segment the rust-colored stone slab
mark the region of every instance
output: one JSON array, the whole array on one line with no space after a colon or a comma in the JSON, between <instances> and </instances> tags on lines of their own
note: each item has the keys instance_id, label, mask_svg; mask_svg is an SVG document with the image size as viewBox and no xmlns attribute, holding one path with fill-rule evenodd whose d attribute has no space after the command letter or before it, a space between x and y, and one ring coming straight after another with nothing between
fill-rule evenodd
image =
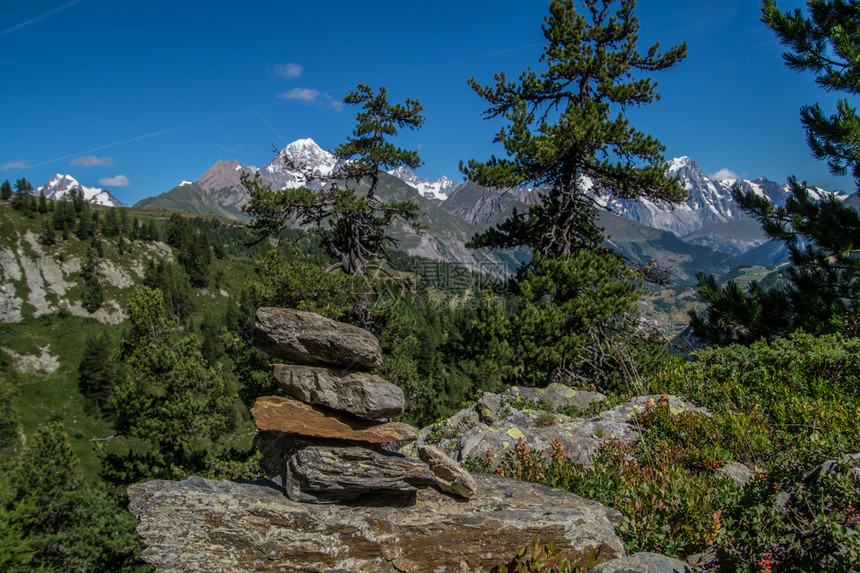
<instances>
[{"instance_id":1,"label":"rust-colored stone slab","mask_svg":"<svg viewBox=\"0 0 860 573\"><path fill-rule=\"evenodd\" d=\"M379 422L346 416L319 408L312 407L298 401L281 397L265 396L257 399L251 411L258 429L265 431L274 431L306 437L377 444L399 441L415 440L418 436L418 430L410 425L399 422Z\"/></svg>"}]
</instances>

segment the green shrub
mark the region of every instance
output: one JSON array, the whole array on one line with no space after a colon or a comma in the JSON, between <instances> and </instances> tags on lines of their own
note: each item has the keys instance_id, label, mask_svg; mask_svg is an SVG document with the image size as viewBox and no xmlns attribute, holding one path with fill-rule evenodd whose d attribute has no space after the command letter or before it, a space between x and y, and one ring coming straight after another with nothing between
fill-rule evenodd
<instances>
[{"instance_id":1,"label":"green shrub","mask_svg":"<svg viewBox=\"0 0 860 573\"><path fill-rule=\"evenodd\" d=\"M542 483L568 490L580 496L595 500L621 511L627 519L618 529L628 552L647 551L684 556L699 552L714 544L721 532L720 516L738 494L737 487L729 481L715 478L712 474L700 474L685 468L684 451L666 442L657 445L608 442L598 452L593 467L587 468L572 462L557 439L546 455L533 449L520 438L515 448L507 453L497 468L489 455L482 461L472 460L466 465L474 470L491 472L525 481Z\"/></svg>"}]
</instances>

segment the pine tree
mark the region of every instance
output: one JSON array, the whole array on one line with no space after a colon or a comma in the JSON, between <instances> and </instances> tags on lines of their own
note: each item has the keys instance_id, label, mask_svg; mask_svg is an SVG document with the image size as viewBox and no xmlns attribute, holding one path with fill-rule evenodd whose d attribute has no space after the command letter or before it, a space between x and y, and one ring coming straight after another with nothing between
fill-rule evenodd
<instances>
[{"instance_id":1,"label":"pine tree","mask_svg":"<svg viewBox=\"0 0 860 573\"><path fill-rule=\"evenodd\" d=\"M15 191L20 194L30 194L33 190L32 184L25 178L21 178L16 180L15 187Z\"/></svg>"},{"instance_id":2,"label":"pine tree","mask_svg":"<svg viewBox=\"0 0 860 573\"><path fill-rule=\"evenodd\" d=\"M114 237L120 234L121 232L119 217L115 209L111 208L106 211L103 218L100 226L101 228L101 233L106 237Z\"/></svg>"},{"instance_id":3,"label":"pine tree","mask_svg":"<svg viewBox=\"0 0 860 573\"><path fill-rule=\"evenodd\" d=\"M3 360L0 360L0 399L0 448L4 448L18 441L18 416L13 407L14 400L18 393L18 387L12 380L8 380L4 371L7 365Z\"/></svg>"},{"instance_id":4,"label":"pine tree","mask_svg":"<svg viewBox=\"0 0 860 573\"><path fill-rule=\"evenodd\" d=\"M179 336L176 323L165 316L163 296L160 291L143 287L136 290L128 304L131 331L125 338L119 352L119 359L126 367L126 376L119 383L109 401L116 414L116 428L121 435L139 440L145 445L144 451L137 447L122 455L101 452L105 470L104 477L111 482L126 484L146 478L170 478L194 472L206 472L205 460L212 450L212 443L232 428L232 406L234 397L225 390L221 368L208 367L200 351L200 345L195 336Z\"/></svg>"},{"instance_id":5,"label":"pine tree","mask_svg":"<svg viewBox=\"0 0 860 573\"><path fill-rule=\"evenodd\" d=\"M483 334L488 362L502 361L500 372L516 383L539 384L560 380L594 384L613 391L635 382L644 357L656 349L652 335L635 319L634 304L642 289L635 286L642 276L629 270L624 260L604 246L605 237L596 222L602 193L621 199L643 198L676 202L687 198L677 179L667 176L660 142L631 126L625 111L660 99L649 73L672 67L686 56L686 43L659 53L656 43L643 55L638 51L639 22L634 13L636 0L553 0L542 30L547 43L541 61L545 68L541 74L528 68L513 82L502 72L495 76L495 85L484 86L471 78L470 87L491 105L484 116L506 121L495 140L503 145L508 158L461 164L462 172L477 183L502 188L525 184L543 188L542 202L473 238L469 247L531 247L535 259L523 266L509 288L518 303L513 316L494 306L480 316L474 327Z\"/></svg>"},{"instance_id":6,"label":"pine tree","mask_svg":"<svg viewBox=\"0 0 860 573\"><path fill-rule=\"evenodd\" d=\"M474 78L469 81L473 90L491 104L484 117L505 119L506 124L495 138L502 144L509 159L492 158L483 163L472 160L460 168L473 182L502 188L525 184L545 188L543 203L530 207L527 214L515 213L506 222L472 239L473 247L508 247L527 245L548 257L567 256L578 249L598 247L604 238L596 223L599 199L594 189L621 199L643 198L680 202L687 197L676 178L667 177L660 142L630 126L625 111L660 99L649 73L672 67L686 56L686 44L675 46L660 55L657 43L643 55L638 52L639 23L634 14L635 0L582 0L582 14L573 0L553 0L542 30L547 43L541 61L547 69L540 74L528 68L516 82L509 81L503 71L495 76L496 85L482 86Z\"/></svg>"},{"instance_id":7,"label":"pine tree","mask_svg":"<svg viewBox=\"0 0 860 573\"><path fill-rule=\"evenodd\" d=\"M177 319L180 324L186 324L195 307L194 302L195 296L188 276L179 265L163 260L150 260L144 271L144 285L152 289L157 289L161 291L164 299L165 312L169 317Z\"/></svg>"},{"instance_id":8,"label":"pine tree","mask_svg":"<svg viewBox=\"0 0 860 573\"><path fill-rule=\"evenodd\" d=\"M92 313L98 310L104 301L104 296L103 289L98 274L98 255L96 249L91 247L88 252L87 258L81 269L81 274L83 281L83 289L81 297L81 301L83 306L88 312Z\"/></svg>"},{"instance_id":9,"label":"pine tree","mask_svg":"<svg viewBox=\"0 0 860 573\"><path fill-rule=\"evenodd\" d=\"M80 208L74 207L78 217L77 225L75 229L75 234L79 240L84 241L92 238L95 234L96 228L91 207L86 203L81 203ZM73 200L73 205L76 205Z\"/></svg>"},{"instance_id":10,"label":"pine tree","mask_svg":"<svg viewBox=\"0 0 860 573\"><path fill-rule=\"evenodd\" d=\"M665 352L660 341L642 333L641 325L631 317L636 313L636 303L643 289L641 276L627 268L618 254L600 249L581 249L567 257L548 258L537 253L532 264L522 269L510 284L516 312L512 314L505 312L499 299L490 295L487 306L472 325L483 341L477 353L490 377L501 374L508 385L544 386L552 382L564 382L579 386L593 384L603 391L631 392L638 381L638 372L657 363Z\"/></svg>"},{"instance_id":11,"label":"pine tree","mask_svg":"<svg viewBox=\"0 0 860 573\"><path fill-rule=\"evenodd\" d=\"M789 178L790 195L783 207L776 207L767 200L737 186L733 192L734 200L758 221L769 238L783 242L788 248L791 265L788 272L789 285L782 289L763 289L754 282L745 293L733 281L720 289L712 277L700 276L698 291L708 307L703 315L690 310L691 325L696 336L713 344L748 343L762 337L769 339L780 338L798 329L817 334L840 332L855 336L860 335L860 260L857 248L860 243L860 213L829 196L821 200L812 197L805 183ZM762 20L772 28L782 42L793 50L783 55L787 65L798 71L813 71L818 84L826 89L860 94L860 4L843 0L808 0L810 17L804 17L800 10L783 14L772 0L766 0L762 6ZM827 117L818 104L801 108L801 120L806 129L808 143L815 157L826 160L832 172L839 175L851 172L860 190L860 119L845 98L838 103L836 115Z\"/></svg>"},{"instance_id":12,"label":"pine tree","mask_svg":"<svg viewBox=\"0 0 860 573\"><path fill-rule=\"evenodd\" d=\"M39 197L37 211L41 214L46 214L48 211L48 206L44 191L41 191Z\"/></svg>"},{"instance_id":13,"label":"pine tree","mask_svg":"<svg viewBox=\"0 0 860 573\"><path fill-rule=\"evenodd\" d=\"M7 178L0 186L0 200L7 200L11 198L13 193L12 187Z\"/></svg>"},{"instance_id":14,"label":"pine tree","mask_svg":"<svg viewBox=\"0 0 860 573\"><path fill-rule=\"evenodd\" d=\"M860 94L860 4L853 0L811 0L807 2L810 17L804 17L800 10L784 13L779 10L774 0L765 0L762 6L762 19L777 35L782 43L792 49L783 56L789 68L798 71L811 71L816 74L815 82L826 90L856 95ZM808 143L815 158L827 161L833 174L843 175L850 171L860 188L860 119L847 98L837 102L836 114L828 116L818 104L803 106L801 110L801 120L806 130Z\"/></svg>"},{"instance_id":15,"label":"pine tree","mask_svg":"<svg viewBox=\"0 0 860 573\"><path fill-rule=\"evenodd\" d=\"M5 571L131 571L144 568L137 559L142 548L135 531L135 519L118 502L87 484L78 459L70 446L68 437L59 424L52 424L38 430L28 441L27 446L15 461L8 477L8 483L0 492L0 516L6 513L7 527L0 529L0 547L9 547L14 553L0 552L0 563ZM9 532L21 545L9 543Z\"/></svg>"},{"instance_id":16,"label":"pine tree","mask_svg":"<svg viewBox=\"0 0 860 573\"><path fill-rule=\"evenodd\" d=\"M39 236L39 241L42 245L49 246L56 244L56 235L54 229L53 223L49 220L45 219L42 224L42 230Z\"/></svg>"},{"instance_id":17,"label":"pine tree","mask_svg":"<svg viewBox=\"0 0 860 573\"><path fill-rule=\"evenodd\" d=\"M166 227L167 243L177 251L177 260L182 265L193 285L197 287L208 287L208 276L212 253L209 245L208 236L204 233L198 233L189 224L187 218L175 212L170 218Z\"/></svg>"},{"instance_id":18,"label":"pine tree","mask_svg":"<svg viewBox=\"0 0 860 573\"><path fill-rule=\"evenodd\" d=\"M24 211L27 216L32 219L35 218L38 208L38 204L36 198L32 195L28 195L26 207Z\"/></svg>"},{"instance_id":19,"label":"pine tree","mask_svg":"<svg viewBox=\"0 0 860 573\"><path fill-rule=\"evenodd\" d=\"M102 334L88 337L84 343L84 349L82 358L78 368L78 386L92 410L105 411L109 410L109 400L118 381L117 365L113 359L115 348L107 333L103 332Z\"/></svg>"}]
</instances>

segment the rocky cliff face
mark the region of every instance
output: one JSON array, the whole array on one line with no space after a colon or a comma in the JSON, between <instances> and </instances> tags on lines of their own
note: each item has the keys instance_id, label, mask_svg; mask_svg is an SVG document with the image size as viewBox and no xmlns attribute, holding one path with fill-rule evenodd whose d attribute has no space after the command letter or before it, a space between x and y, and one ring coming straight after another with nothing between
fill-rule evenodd
<instances>
[{"instance_id":1,"label":"rocky cliff face","mask_svg":"<svg viewBox=\"0 0 860 573\"><path fill-rule=\"evenodd\" d=\"M105 301L100 309L92 314L85 310L80 300L71 297L80 281L81 258L70 252L63 251L63 257L59 258L40 244L37 236L31 230L17 236L7 239L0 248L0 322L20 322L29 316L36 317L64 310L76 316L92 318L106 324L119 324L127 317L118 303L112 300ZM153 242L145 244L137 254L117 261L104 259L98 263L97 272L103 283L121 289L129 288L143 277L146 260L153 258L169 258L172 250L166 244Z\"/></svg>"}]
</instances>

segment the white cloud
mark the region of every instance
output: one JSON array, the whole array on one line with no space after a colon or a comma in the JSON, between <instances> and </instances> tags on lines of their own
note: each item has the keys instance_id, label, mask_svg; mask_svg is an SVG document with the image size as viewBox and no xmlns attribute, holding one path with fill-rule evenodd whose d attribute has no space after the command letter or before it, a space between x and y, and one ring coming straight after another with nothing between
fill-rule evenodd
<instances>
[{"instance_id":1,"label":"white cloud","mask_svg":"<svg viewBox=\"0 0 860 573\"><path fill-rule=\"evenodd\" d=\"M99 179L99 184L106 187L110 186L115 187L122 187L129 186L130 184L128 177L124 175L119 175L112 177L107 177Z\"/></svg>"},{"instance_id":2,"label":"white cloud","mask_svg":"<svg viewBox=\"0 0 860 573\"><path fill-rule=\"evenodd\" d=\"M723 168L715 173L708 176L712 179L719 181L734 180L738 180L742 177L736 173L728 168Z\"/></svg>"},{"instance_id":3,"label":"white cloud","mask_svg":"<svg viewBox=\"0 0 860 573\"><path fill-rule=\"evenodd\" d=\"M286 92L279 94L278 97L282 99L295 99L303 101L305 104L309 104L316 100L319 96L321 92L308 88L294 88Z\"/></svg>"},{"instance_id":4,"label":"white cloud","mask_svg":"<svg viewBox=\"0 0 860 573\"><path fill-rule=\"evenodd\" d=\"M112 165L115 161L113 158L106 157L86 156L75 158L70 161L70 165L75 166L87 167L106 166Z\"/></svg>"},{"instance_id":5,"label":"white cloud","mask_svg":"<svg viewBox=\"0 0 860 573\"><path fill-rule=\"evenodd\" d=\"M15 161L6 163L1 166L0 165L0 169L6 171L14 169L26 169L31 166L29 161L20 160L22 161Z\"/></svg>"},{"instance_id":6,"label":"white cloud","mask_svg":"<svg viewBox=\"0 0 860 573\"><path fill-rule=\"evenodd\" d=\"M281 99L293 99L302 101L307 105L314 103L330 108L338 112L342 111L343 106L342 102L333 98L329 95L310 88L294 88L277 96Z\"/></svg>"},{"instance_id":7,"label":"white cloud","mask_svg":"<svg viewBox=\"0 0 860 573\"><path fill-rule=\"evenodd\" d=\"M332 109L337 112L341 112L343 108L343 101L339 100L333 98L327 94L323 94L325 99L326 106L333 108Z\"/></svg>"},{"instance_id":8,"label":"white cloud","mask_svg":"<svg viewBox=\"0 0 860 573\"><path fill-rule=\"evenodd\" d=\"M290 63L275 65L274 70L275 74L283 78L291 79L300 77L303 71L302 66L298 64L290 62Z\"/></svg>"}]
</instances>

